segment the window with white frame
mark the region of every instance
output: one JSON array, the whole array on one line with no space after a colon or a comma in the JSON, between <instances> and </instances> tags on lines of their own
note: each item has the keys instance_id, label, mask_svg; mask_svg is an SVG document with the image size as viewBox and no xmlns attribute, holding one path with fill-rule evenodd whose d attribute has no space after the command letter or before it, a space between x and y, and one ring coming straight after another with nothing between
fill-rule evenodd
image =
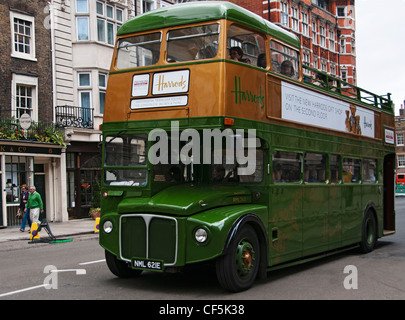
<instances>
[{"instance_id":1,"label":"window with white frame","mask_svg":"<svg viewBox=\"0 0 405 320\"><path fill-rule=\"evenodd\" d=\"M329 31L329 50L333 52L335 52L335 33L331 28Z\"/></svg>"},{"instance_id":2,"label":"window with white frame","mask_svg":"<svg viewBox=\"0 0 405 320\"><path fill-rule=\"evenodd\" d=\"M122 25L124 12L122 9L110 3L105 3L101 1L96 1L97 23L97 41L109 44L114 45L116 33L120 26Z\"/></svg>"},{"instance_id":3,"label":"window with white frame","mask_svg":"<svg viewBox=\"0 0 405 320\"><path fill-rule=\"evenodd\" d=\"M11 52L11 56L17 58L32 60L36 61L35 44L35 21L33 16L28 15L17 12L10 10L10 17L11 39L12 48Z\"/></svg>"},{"instance_id":4,"label":"window with white frame","mask_svg":"<svg viewBox=\"0 0 405 320\"><path fill-rule=\"evenodd\" d=\"M91 86L91 72L79 72L78 75L78 87L79 91L78 92L79 105L81 114L82 124L84 126L88 126L92 121L91 104L92 106L91 99L91 93L92 95Z\"/></svg>"},{"instance_id":5,"label":"window with white frame","mask_svg":"<svg viewBox=\"0 0 405 320\"><path fill-rule=\"evenodd\" d=\"M337 12L337 16L340 17L345 17L346 15L346 8L344 7L338 7L336 8Z\"/></svg>"},{"instance_id":6,"label":"window with white frame","mask_svg":"<svg viewBox=\"0 0 405 320\"><path fill-rule=\"evenodd\" d=\"M297 8L293 8L291 9L292 13L292 29L295 31L299 32L299 12Z\"/></svg>"},{"instance_id":7,"label":"window with white frame","mask_svg":"<svg viewBox=\"0 0 405 320\"><path fill-rule=\"evenodd\" d=\"M327 60L323 59L320 59L321 63L321 71L326 73L327 71Z\"/></svg>"},{"instance_id":8,"label":"window with white frame","mask_svg":"<svg viewBox=\"0 0 405 320\"><path fill-rule=\"evenodd\" d=\"M89 0L76 0L76 13L87 13L89 12L88 1Z\"/></svg>"},{"instance_id":9,"label":"window with white frame","mask_svg":"<svg viewBox=\"0 0 405 320\"><path fill-rule=\"evenodd\" d=\"M76 18L77 24L77 40L81 41L85 40L89 40L89 17L78 17Z\"/></svg>"},{"instance_id":10,"label":"window with white frame","mask_svg":"<svg viewBox=\"0 0 405 320\"><path fill-rule=\"evenodd\" d=\"M77 40L80 41L86 41L90 40L89 17L89 13L88 0L75 0L76 6L75 4L76 12L76 30Z\"/></svg>"},{"instance_id":11,"label":"window with white frame","mask_svg":"<svg viewBox=\"0 0 405 320\"><path fill-rule=\"evenodd\" d=\"M312 25L312 36L313 44L317 44L318 43L317 38L317 26L316 22L313 22Z\"/></svg>"},{"instance_id":12,"label":"window with white frame","mask_svg":"<svg viewBox=\"0 0 405 320\"><path fill-rule=\"evenodd\" d=\"M107 75L106 73L102 73L100 72L98 76L99 84L98 83L99 89L99 104L100 110L99 108L99 113L102 114L104 113L104 108L106 92L107 84Z\"/></svg>"},{"instance_id":13,"label":"window with white frame","mask_svg":"<svg viewBox=\"0 0 405 320\"><path fill-rule=\"evenodd\" d=\"M404 144L404 134L402 133L397 133L396 137L397 139L397 146L403 146Z\"/></svg>"},{"instance_id":14,"label":"window with white frame","mask_svg":"<svg viewBox=\"0 0 405 320\"><path fill-rule=\"evenodd\" d=\"M289 19L288 4L283 2L280 3L281 7L281 24L287 27L289 27Z\"/></svg>"},{"instance_id":15,"label":"window with white frame","mask_svg":"<svg viewBox=\"0 0 405 320\"><path fill-rule=\"evenodd\" d=\"M337 71L337 69L336 65L331 63L330 66L330 71L331 75L336 76L337 74L336 69Z\"/></svg>"},{"instance_id":16,"label":"window with white frame","mask_svg":"<svg viewBox=\"0 0 405 320\"><path fill-rule=\"evenodd\" d=\"M398 155L398 167L405 167L405 155Z\"/></svg>"},{"instance_id":17,"label":"window with white frame","mask_svg":"<svg viewBox=\"0 0 405 320\"><path fill-rule=\"evenodd\" d=\"M38 111L38 78L34 76L22 75L13 73L12 76L12 116L19 120L22 114L26 113L30 116L33 121L37 121Z\"/></svg>"},{"instance_id":18,"label":"window with white frame","mask_svg":"<svg viewBox=\"0 0 405 320\"><path fill-rule=\"evenodd\" d=\"M142 13L145 13L150 11L156 8L156 0L141 0L142 2Z\"/></svg>"},{"instance_id":19,"label":"window with white frame","mask_svg":"<svg viewBox=\"0 0 405 320\"><path fill-rule=\"evenodd\" d=\"M341 38L340 41L340 53L344 54L345 52L346 54L346 45L345 38Z\"/></svg>"},{"instance_id":20,"label":"window with white frame","mask_svg":"<svg viewBox=\"0 0 405 320\"><path fill-rule=\"evenodd\" d=\"M326 46L326 31L325 27L321 26L320 26L319 30L320 40L320 46L325 48Z\"/></svg>"},{"instance_id":21,"label":"window with white frame","mask_svg":"<svg viewBox=\"0 0 405 320\"><path fill-rule=\"evenodd\" d=\"M309 21L308 14L306 13L302 13L302 31L303 35L308 37L309 35Z\"/></svg>"},{"instance_id":22,"label":"window with white frame","mask_svg":"<svg viewBox=\"0 0 405 320\"><path fill-rule=\"evenodd\" d=\"M342 70L341 73L341 79L345 82L347 82L348 78L347 80L347 70Z\"/></svg>"}]
</instances>

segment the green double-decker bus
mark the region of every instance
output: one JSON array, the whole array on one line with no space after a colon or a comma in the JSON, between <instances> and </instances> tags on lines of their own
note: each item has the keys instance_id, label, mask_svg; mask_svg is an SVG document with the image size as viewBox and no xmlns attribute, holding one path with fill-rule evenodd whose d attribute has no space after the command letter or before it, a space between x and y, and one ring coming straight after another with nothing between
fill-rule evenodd
<instances>
[{"instance_id":1,"label":"green double-decker bus","mask_svg":"<svg viewBox=\"0 0 405 320\"><path fill-rule=\"evenodd\" d=\"M191 264L212 262L215 266L219 283L228 290L235 292L249 289L257 278L265 278L268 271L300 263L356 247L367 253L374 249L377 239L395 232L394 186L395 150L393 105L389 95L379 96L349 84L328 74L303 66L300 40L295 35L238 6L225 2L193 2L151 11L125 23L119 30L109 76L102 129L103 174L100 231L100 244L105 250L107 264L112 273L120 277L139 276L143 271L176 272Z\"/></svg>"}]
</instances>

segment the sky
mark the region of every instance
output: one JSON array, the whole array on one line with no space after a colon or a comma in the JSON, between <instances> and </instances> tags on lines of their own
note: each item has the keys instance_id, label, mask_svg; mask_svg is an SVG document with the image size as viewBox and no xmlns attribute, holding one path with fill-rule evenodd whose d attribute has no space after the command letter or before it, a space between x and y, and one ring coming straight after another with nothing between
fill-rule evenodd
<instances>
[{"instance_id":1,"label":"sky","mask_svg":"<svg viewBox=\"0 0 405 320\"><path fill-rule=\"evenodd\" d=\"M379 95L386 95L389 91L392 95L391 97L395 104L395 115L399 115L399 110L405 99L405 13L405 0L355 0L356 20L356 43L357 65L357 85L361 88Z\"/></svg>"}]
</instances>

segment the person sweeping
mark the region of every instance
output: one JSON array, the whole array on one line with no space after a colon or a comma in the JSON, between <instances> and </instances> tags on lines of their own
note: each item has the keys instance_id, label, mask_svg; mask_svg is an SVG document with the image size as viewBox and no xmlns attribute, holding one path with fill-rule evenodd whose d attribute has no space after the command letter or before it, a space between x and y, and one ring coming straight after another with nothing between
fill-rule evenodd
<instances>
[{"instance_id":1,"label":"person sweeping","mask_svg":"<svg viewBox=\"0 0 405 320\"><path fill-rule=\"evenodd\" d=\"M30 218L32 223L35 222L39 225L40 225L39 217L40 213L44 212L43 208L43 204L41 196L37 191L36 193L36 187L34 186L30 186L29 190L30 194L28 198L27 205L25 211L28 207L30 210Z\"/></svg>"}]
</instances>

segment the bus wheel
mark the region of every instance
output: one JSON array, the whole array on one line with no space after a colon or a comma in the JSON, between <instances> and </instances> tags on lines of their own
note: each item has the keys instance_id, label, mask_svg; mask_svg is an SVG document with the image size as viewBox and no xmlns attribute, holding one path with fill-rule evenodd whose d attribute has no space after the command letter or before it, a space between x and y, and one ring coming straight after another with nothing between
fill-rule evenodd
<instances>
[{"instance_id":1,"label":"bus wheel","mask_svg":"<svg viewBox=\"0 0 405 320\"><path fill-rule=\"evenodd\" d=\"M128 278L136 276L141 274L143 270L139 270L131 269L126 262L119 260L112 254L106 250L105 251L106 263L111 272L118 277L123 278Z\"/></svg>"},{"instance_id":2,"label":"bus wheel","mask_svg":"<svg viewBox=\"0 0 405 320\"><path fill-rule=\"evenodd\" d=\"M362 253L366 253L371 252L374 248L376 244L377 240L377 223L375 217L375 216L372 211L368 210L363 219L362 230L362 238L360 244L360 249Z\"/></svg>"},{"instance_id":3,"label":"bus wheel","mask_svg":"<svg viewBox=\"0 0 405 320\"><path fill-rule=\"evenodd\" d=\"M246 224L237 234L230 244L227 254L224 255L218 258L216 264L216 271L218 280L221 286L226 289L233 292L238 292L249 289L255 280L258 272L260 261L260 247L257 235L253 228Z\"/></svg>"}]
</instances>

